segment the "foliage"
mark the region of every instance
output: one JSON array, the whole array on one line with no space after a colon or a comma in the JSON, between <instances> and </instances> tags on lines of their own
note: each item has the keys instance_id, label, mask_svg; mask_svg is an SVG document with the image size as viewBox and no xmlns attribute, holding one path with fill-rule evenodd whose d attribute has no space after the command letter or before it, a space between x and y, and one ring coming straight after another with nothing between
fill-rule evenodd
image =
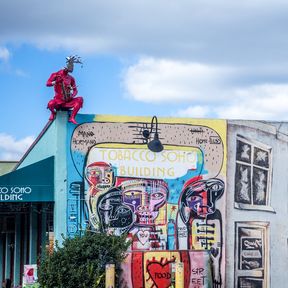
<instances>
[{"instance_id":1,"label":"foliage","mask_svg":"<svg viewBox=\"0 0 288 288\"><path fill-rule=\"evenodd\" d=\"M120 266L122 261L125 257L125 253L130 243L126 241L126 235L121 236L107 235L104 233L95 233L87 231L83 236L77 236L73 238L64 239L63 246L60 248L56 242L56 247L51 255L46 255L41 262L38 272L40 287L45 288L73 288L77 287L81 288L98 288L105 287L105 267L107 263L115 263L116 279L116 287L120 287L117 284L121 270Z\"/></svg>"}]
</instances>

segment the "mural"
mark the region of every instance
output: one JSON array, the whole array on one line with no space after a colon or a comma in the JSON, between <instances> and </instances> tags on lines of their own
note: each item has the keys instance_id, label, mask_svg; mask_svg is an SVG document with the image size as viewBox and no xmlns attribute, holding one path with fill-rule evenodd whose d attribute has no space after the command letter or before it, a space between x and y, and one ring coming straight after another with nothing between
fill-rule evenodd
<instances>
[{"instance_id":1,"label":"mural","mask_svg":"<svg viewBox=\"0 0 288 288\"><path fill-rule=\"evenodd\" d=\"M184 286L196 288L203 287L213 287L210 265L210 259L209 252L205 251L200 252L198 251L167 251L159 252L137 252L129 253L122 266L124 273L121 287L159 287L167 288L175 283L175 269L174 267L176 262L181 261L184 265Z\"/></svg>"},{"instance_id":2,"label":"mural","mask_svg":"<svg viewBox=\"0 0 288 288\"><path fill-rule=\"evenodd\" d=\"M120 235L125 233L131 242L130 252L124 264L123 287L170 287L173 283L173 271L175 263L180 261L184 264L185 278L185 287L224 287L224 241L223 228L225 224L225 195L226 122L221 120L177 120L178 125L171 119L161 120L158 126L159 137L164 147L163 152L155 153L147 149L147 141L142 135L143 130L147 129L149 121L142 118L133 121L108 121L101 121L97 118L90 122L84 119L83 123L71 132L71 159L74 169L72 177L69 181L71 187L68 199L68 233L71 237L86 228L105 233Z\"/></svg>"}]
</instances>

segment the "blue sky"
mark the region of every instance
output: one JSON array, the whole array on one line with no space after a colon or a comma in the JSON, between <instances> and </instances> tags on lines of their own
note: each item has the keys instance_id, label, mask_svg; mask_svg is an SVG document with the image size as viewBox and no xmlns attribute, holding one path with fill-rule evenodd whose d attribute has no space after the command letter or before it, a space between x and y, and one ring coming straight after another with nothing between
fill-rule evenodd
<instances>
[{"instance_id":1,"label":"blue sky","mask_svg":"<svg viewBox=\"0 0 288 288\"><path fill-rule=\"evenodd\" d=\"M0 117L0 160L18 160L48 121L49 113L46 107L47 103L53 96L53 89L45 86L48 76L65 65L65 57L74 54L81 56L84 62L83 69L77 64L73 73L78 85L79 95L84 97L84 106L80 113L103 114L205 118L254 119L283 121L288 119L288 0L245 0L239 1L217 0L121 0L44 1L34 0L0 0L0 78L1 96Z\"/></svg>"}]
</instances>

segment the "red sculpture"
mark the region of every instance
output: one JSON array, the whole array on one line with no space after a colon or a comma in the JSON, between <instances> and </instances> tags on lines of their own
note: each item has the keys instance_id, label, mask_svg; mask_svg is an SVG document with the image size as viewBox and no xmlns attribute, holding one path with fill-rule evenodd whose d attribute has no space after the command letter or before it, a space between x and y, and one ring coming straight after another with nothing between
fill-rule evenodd
<instances>
[{"instance_id":1,"label":"red sculpture","mask_svg":"<svg viewBox=\"0 0 288 288\"><path fill-rule=\"evenodd\" d=\"M76 56L70 56L66 58L66 67L57 72L51 74L51 75L47 81L46 85L49 87L54 86L55 95L53 99L49 101L47 107L51 112L49 120L51 121L55 119L56 113L57 110L66 109L72 109L72 111L68 121L74 124L78 124L75 119L77 113L83 104L83 98L79 96L75 97L78 92L75 80L69 73L72 73L74 68L74 63L78 63L82 64L80 57Z\"/></svg>"}]
</instances>

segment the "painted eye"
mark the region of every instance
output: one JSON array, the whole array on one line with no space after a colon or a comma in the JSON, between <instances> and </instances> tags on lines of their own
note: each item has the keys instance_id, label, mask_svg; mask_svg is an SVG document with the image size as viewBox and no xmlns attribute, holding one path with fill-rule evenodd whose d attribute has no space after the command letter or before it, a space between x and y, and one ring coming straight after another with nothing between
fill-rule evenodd
<instances>
[{"instance_id":1,"label":"painted eye","mask_svg":"<svg viewBox=\"0 0 288 288\"><path fill-rule=\"evenodd\" d=\"M93 170L89 172L91 173L90 174L93 176L99 176L100 174L100 172L98 171Z\"/></svg>"},{"instance_id":2,"label":"painted eye","mask_svg":"<svg viewBox=\"0 0 288 288\"><path fill-rule=\"evenodd\" d=\"M124 195L127 197L133 197L134 198L140 195L140 192L136 191L126 191L128 192L124 192Z\"/></svg>"},{"instance_id":3,"label":"painted eye","mask_svg":"<svg viewBox=\"0 0 288 288\"><path fill-rule=\"evenodd\" d=\"M154 200L158 200L164 198L164 195L161 193L153 193L151 196L152 199Z\"/></svg>"},{"instance_id":4,"label":"painted eye","mask_svg":"<svg viewBox=\"0 0 288 288\"><path fill-rule=\"evenodd\" d=\"M216 184L212 185L211 189L214 191L217 191L221 189L221 186L219 184Z\"/></svg>"},{"instance_id":5,"label":"painted eye","mask_svg":"<svg viewBox=\"0 0 288 288\"><path fill-rule=\"evenodd\" d=\"M109 178L111 178L111 173L106 173L106 177Z\"/></svg>"},{"instance_id":6,"label":"painted eye","mask_svg":"<svg viewBox=\"0 0 288 288\"><path fill-rule=\"evenodd\" d=\"M118 209L117 212L122 213L124 213L128 210L122 207Z\"/></svg>"},{"instance_id":7,"label":"painted eye","mask_svg":"<svg viewBox=\"0 0 288 288\"><path fill-rule=\"evenodd\" d=\"M194 202L202 200L201 199L201 197L197 196L192 196L187 199L189 202Z\"/></svg>"}]
</instances>

